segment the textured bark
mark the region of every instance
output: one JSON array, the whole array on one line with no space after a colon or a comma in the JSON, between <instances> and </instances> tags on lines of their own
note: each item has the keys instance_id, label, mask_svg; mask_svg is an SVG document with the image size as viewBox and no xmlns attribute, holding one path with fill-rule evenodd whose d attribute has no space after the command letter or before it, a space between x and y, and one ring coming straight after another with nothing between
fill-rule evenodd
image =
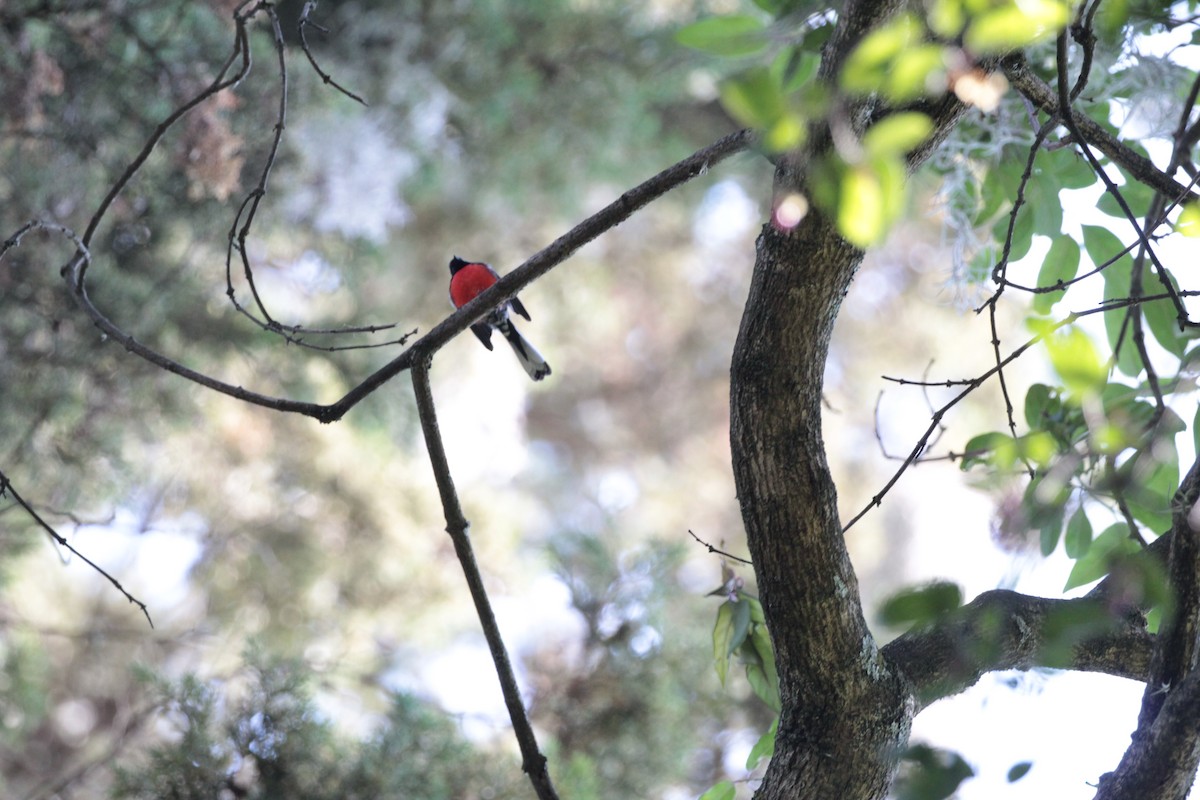
<instances>
[{"instance_id":1,"label":"textured bark","mask_svg":"<svg viewBox=\"0 0 1200 800\"><path fill-rule=\"evenodd\" d=\"M783 711L773 759L759 798L881 798L889 785L900 747L907 741L913 710L912 701L898 677L887 669L863 618L856 578L842 538L834 485L828 468L821 433L822 374L836 312L863 254L840 239L829 221L814 212L790 235L767 227L760 238L755 273L735 351L731 384L731 436L734 472L764 609L776 648Z\"/></svg>"}]
</instances>

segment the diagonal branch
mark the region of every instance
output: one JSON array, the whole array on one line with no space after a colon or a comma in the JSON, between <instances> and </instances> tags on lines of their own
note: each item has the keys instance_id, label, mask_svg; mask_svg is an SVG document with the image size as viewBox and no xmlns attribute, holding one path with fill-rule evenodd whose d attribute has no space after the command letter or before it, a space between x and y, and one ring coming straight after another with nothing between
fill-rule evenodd
<instances>
[{"instance_id":1,"label":"diagonal branch","mask_svg":"<svg viewBox=\"0 0 1200 800\"><path fill-rule=\"evenodd\" d=\"M1106 131L1102 126L1085 115L1075 116L1075 122L1084 139L1125 170L1136 180L1158 191L1175 201L1190 197L1197 198L1189 188L1179 183L1171 176L1158 169L1149 159L1135 152ZM1055 90L1031 70L1023 54L1017 53L1004 58L1001 63L1004 73L1011 85L1036 106L1047 114L1056 115L1060 109L1059 99Z\"/></svg>"},{"instance_id":2,"label":"diagonal branch","mask_svg":"<svg viewBox=\"0 0 1200 800\"><path fill-rule=\"evenodd\" d=\"M523 758L523 769L528 775L540 800L558 800L547 769L547 760L540 751L525 710L510 658L505 647L470 541L469 524L463 513L450 470L439 428L429 378L430 360L426 357L417 360L412 367L412 380L421 425L445 515L449 534L468 585L500 682L503 695Z\"/></svg>"},{"instance_id":3,"label":"diagonal branch","mask_svg":"<svg viewBox=\"0 0 1200 800\"><path fill-rule=\"evenodd\" d=\"M0 471L0 497L7 495L13 499L53 541L80 559L116 588L128 601L138 607L146 618L152 629L154 626L146 604L135 597L112 575L76 549L48 523L40 516L30 503L21 496L4 473Z\"/></svg>"}]
</instances>

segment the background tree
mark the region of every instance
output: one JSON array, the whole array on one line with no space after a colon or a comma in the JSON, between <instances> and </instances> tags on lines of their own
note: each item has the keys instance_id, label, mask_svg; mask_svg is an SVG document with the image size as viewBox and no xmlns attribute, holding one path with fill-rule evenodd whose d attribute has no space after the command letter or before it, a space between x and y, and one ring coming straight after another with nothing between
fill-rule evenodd
<instances>
[{"instance_id":1,"label":"background tree","mask_svg":"<svg viewBox=\"0 0 1200 800\"><path fill-rule=\"evenodd\" d=\"M414 607L434 619L427 598L458 591L459 581L427 569L452 550L410 534L443 515L505 690L526 769L539 796L553 796L551 772L567 794L644 793L685 781L711 784L718 770L681 764L705 684L649 681L688 635L654 584L680 557L667 547L630 548L613 520L625 497L654 488L653 463L620 458L623 432L605 419L614 408L671 408L680 424L651 424L638 443L665 462L725 455L684 434L723 403L702 392L676 407L679 354L694 353L696 377L710 373L733 328L707 312L690 341L662 323L685 280L698 296L739 292L744 283L660 254L683 225L640 208L705 172L756 141L748 131L727 136L627 192L539 251L479 301L411 339L407 321L382 336L407 347L390 361L344 343L379 345L363 297L396 311L435 307L446 276L395 268L399 243L411 263L442 263L446 246L528 253L550 236L523 222L556 186L569 190L562 214L584 214L599 206L576 187L592 176L620 181L639 158L723 124L710 101L679 104L685 73L656 69L677 55L653 16L517 3L465 13L433 4L399 12L360 2L337 6L329 49L311 50L313 4L243 3L222 16L194 5L39 4L2 12L16 116L5 131L6 195L6 256L4 405L34 414L5 416L12 556L59 518L82 532L94 527L53 510L110 505L112 527L147 533L170 529L197 548L188 572L205 590L175 612L166 636L131 635L159 665L181 657L199 620L240 649L250 635L274 652L303 655L336 696L355 682L394 687L398 648L433 648L429 632L381 641L376 608ZM1196 595L1189 524L1195 469L1181 481L1175 438L1187 428L1172 405L1186 400L1191 291L1172 276L1166 229L1189 226L1196 81L1174 64L1138 53L1147 32L1194 28L1184 9L1077 8L1050 1L1040 5L934 3L916 11L868 1L834 9L764 1L750 14L701 21L679 33L682 43L741 60L717 89L727 111L755 129L776 173L729 374L733 477L765 617L731 577L717 663L741 647L758 693L779 699L780 717L755 752L774 751L758 796L884 797L907 751L909 796L947 796L969 771L960 760L906 747L914 715L992 670L1049 666L1106 672L1147 682L1139 732L1123 763L1099 786L1102 796L1183 796L1196 771L1190 715ZM934 413L895 477L924 459L949 411L995 377L1006 431L971 437L947 455L1022 496L1000 533L1036 531L1044 554L1063 541L1078 585L1105 579L1074 601L989 591L968 604L946 583L902 595L885 607L885 619L916 626L886 645L869 626L843 532L863 515L840 509L824 447L822 398L838 313L867 249L882 242L907 203L906 176L933 161L911 196L924 200L940 180L942 224L958 238L947 258L962 280L991 281L982 301L992 365L971 378L927 382ZM607 256L617 268L550 289L560 333L585 325L574 361L592 365L606 326L621 332L636 364L598 363L599 389L539 393L528 414L574 449L504 447L467 466L470 505L494 510L514 503L501 486L521 470L547 496L556 471L596 486L596 514L565 506L534 524L519 506L473 554L455 480L454 428L469 437L505 408L505 393L434 405L465 371L432 386L454 338L483 313L627 218L635 233ZM112 785L127 797L163 791L163 778L196 793L402 791L382 752L461 753L451 735L396 746L394 732L425 713L395 697L387 731L358 751L361 767L305 771L341 746L313 719L303 681L258 658L247 705L216 721L206 690L232 691L237 674L216 650L205 659L213 690L189 682L159 692L150 709L176 709L178 739ZM34 665L50 648L9 637L6 673L16 702L8 776L34 795L77 785L153 718L110 683L64 703ZM584 626L580 655L523 659L547 678L532 698L534 721L550 735L551 774L530 728L477 561L503 581L517 532L546 541ZM76 88L133 85L94 66L144 69L166 100L106 148L68 122L92 111ZM79 679L96 659L128 658L129 630L108 637L96 603L65 608L64 652ZM1112 124L1151 83L1173 102L1168 157L1156 161ZM1060 191L1101 180L1107 193L1099 207L1126 222L1065 239ZM1010 347L1004 305L1020 290L1034 293L1033 340ZM1057 376L1016 395L1014 361L1042 345ZM145 469L147 446L194 473L95 469L89 455L121 456ZM547 104L603 145L587 160L557 126L529 122ZM300 56L316 57L300 123L281 96ZM34 237L65 234L67 309ZM1095 274L1106 301L1056 319L1047 313ZM375 51L410 79L377 86L355 61ZM415 441L418 427L434 467L436 490L394 443ZM633 284L647 291L625 318L591 313ZM732 506L696 497L686 510L730 531ZM1016 263L1042 235L1054 239L1042 268L1027 280ZM417 414L377 389L409 370ZM132 355L158 394L122 391ZM458 796L507 779L479 773L441 791ZM228 61L212 62L205 36L235 38ZM1110 360L1088 336L1087 316L1103 316ZM67 222L79 207L86 224L20 223L43 208ZM134 432L122 423L167 409L173 416ZM1093 541L1090 516L1106 513L1116 522ZM121 93L97 112L144 107ZM329 319L335 330L294 327L292 318ZM244 403L192 391L168 371ZM351 105L358 95L386 98L380 111ZM95 345L87 318L122 349ZM769 728L760 707L743 710L759 732ZM116 731L102 743L63 732ZM878 507L896 482L887 479L870 499ZM227 206L249 188L230 228ZM352 423L317 429L300 417ZM347 140L376 159L346 156ZM1097 270L1078 275L1083 251ZM547 680L566 666L578 679ZM279 149L286 129L300 147ZM268 63L281 81L260 83Z\"/></svg>"}]
</instances>

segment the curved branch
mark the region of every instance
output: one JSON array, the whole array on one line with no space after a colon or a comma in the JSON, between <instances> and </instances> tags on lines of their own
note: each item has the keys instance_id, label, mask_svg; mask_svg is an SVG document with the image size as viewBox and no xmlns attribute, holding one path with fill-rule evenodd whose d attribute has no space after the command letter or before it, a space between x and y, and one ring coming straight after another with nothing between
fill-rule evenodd
<instances>
[{"instance_id":1,"label":"curved branch","mask_svg":"<svg viewBox=\"0 0 1200 800\"><path fill-rule=\"evenodd\" d=\"M576 226L512 271L470 303L453 313L418 340L407 350L366 378L339 400L327 405L265 395L220 380L190 368L137 340L105 316L88 296L83 272L90 260L89 254L80 250L64 268L64 275L73 298L100 330L127 350L157 366L219 393L262 407L309 416L326 423L338 421L354 406L389 380L413 366L415 352L431 355L505 299L513 296L530 283L553 269L581 247L621 223L636 211L681 185L707 172L712 166L752 146L757 138L752 131L743 130L724 137L671 166L623 194L613 202ZM8 241L15 246L17 236Z\"/></svg>"},{"instance_id":2,"label":"curved branch","mask_svg":"<svg viewBox=\"0 0 1200 800\"><path fill-rule=\"evenodd\" d=\"M883 656L912 686L918 709L971 687L988 671L1047 667L1104 673L1144 681L1149 675L1154 636L1146 632L1143 619L1114 616L1102 602L1089 598L1067 600L1036 597L1005 590L993 590L982 594L931 627L906 633L882 648Z\"/></svg>"}]
</instances>

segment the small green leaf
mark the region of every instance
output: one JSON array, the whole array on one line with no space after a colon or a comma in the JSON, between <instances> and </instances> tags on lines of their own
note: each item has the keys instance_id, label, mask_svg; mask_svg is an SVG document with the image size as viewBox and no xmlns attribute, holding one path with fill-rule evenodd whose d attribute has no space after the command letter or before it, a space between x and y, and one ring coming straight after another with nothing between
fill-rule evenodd
<instances>
[{"instance_id":1,"label":"small green leaf","mask_svg":"<svg viewBox=\"0 0 1200 800\"><path fill-rule=\"evenodd\" d=\"M752 646L758 659L762 666L764 682L762 690L752 685L760 699L777 712L781 709L781 702L779 690L779 678L776 670L775 655L768 631L764 625L753 625L751 631L749 642Z\"/></svg>"},{"instance_id":2,"label":"small green leaf","mask_svg":"<svg viewBox=\"0 0 1200 800\"><path fill-rule=\"evenodd\" d=\"M905 195L904 167L898 158L875 158L870 163L854 165L844 171L839 184L837 218L839 231L850 243L863 248L876 244L887 234L891 224L901 211Z\"/></svg>"},{"instance_id":3,"label":"small green leaf","mask_svg":"<svg viewBox=\"0 0 1200 800\"><path fill-rule=\"evenodd\" d=\"M1036 383L1031 385L1027 391L1024 408L1026 422L1029 427L1036 430L1043 429L1047 422L1045 418L1048 414L1054 400L1051 388L1044 384Z\"/></svg>"},{"instance_id":4,"label":"small green leaf","mask_svg":"<svg viewBox=\"0 0 1200 800\"><path fill-rule=\"evenodd\" d=\"M1138 182L1126 177L1124 184L1118 187L1119 193L1131 210L1147 207L1152 200L1154 191ZM1096 206L1103 213L1123 220L1128 218L1113 192L1107 191L1098 200Z\"/></svg>"},{"instance_id":5,"label":"small green leaf","mask_svg":"<svg viewBox=\"0 0 1200 800\"><path fill-rule=\"evenodd\" d=\"M1124 320L1127 312L1124 307L1104 313L1104 322L1109 344L1117 355L1117 366L1123 374L1133 377L1140 374L1142 367L1130 332L1126 332L1123 341ZM1107 229L1097 226L1083 225L1084 247L1093 263L1098 266L1117 256L1124 248L1120 240ZM1130 296L1132 259L1126 252L1102 271L1104 282L1103 299L1108 302L1124 300Z\"/></svg>"},{"instance_id":6,"label":"small green leaf","mask_svg":"<svg viewBox=\"0 0 1200 800\"><path fill-rule=\"evenodd\" d=\"M791 94L807 84L816 74L820 63L820 59L817 53L805 51L797 47L783 50L773 61L770 70L774 78L784 94Z\"/></svg>"},{"instance_id":7,"label":"small green leaf","mask_svg":"<svg viewBox=\"0 0 1200 800\"><path fill-rule=\"evenodd\" d=\"M878 91L887 79L892 62L902 52L918 44L923 35L921 22L911 13L903 13L871 32L854 48L843 67L841 77L842 86L847 92L867 94Z\"/></svg>"},{"instance_id":8,"label":"small green leaf","mask_svg":"<svg viewBox=\"0 0 1200 800\"><path fill-rule=\"evenodd\" d=\"M1182 357L1186 351L1188 341L1179 324L1177 309L1172 301L1166 298L1142 304L1142 312L1149 328L1160 345L1176 357ZM1162 291L1163 287L1159 279L1147 275L1145 279L1156 293ZM1168 270L1166 277L1174 289L1178 292L1178 283Z\"/></svg>"},{"instance_id":9,"label":"small green leaf","mask_svg":"<svg viewBox=\"0 0 1200 800\"><path fill-rule=\"evenodd\" d=\"M962 605L962 592L958 585L948 582L935 582L921 587L906 589L894 595L884 603L878 614L881 623L890 627L909 627L930 622Z\"/></svg>"},{"instance_id":10,"label":"small green leaf","mask_svg":"<svg viewBox=\"0 0 1200 800\"><path fill-rule=\"evenodd\" d=\"M713 652L716 669L721 685L725 685L731 650L730 643L733 637L734 627L734 607L733 603L726 601L719 608L713 634Z\"/></svg>"},{"instance_id":11,"label":"small green leaf","mask_svg":"<svg viewBox=\"0 0 1200 800\"><path fill-rule=\"evenodd\" d=\"M1200 237L1200 201L1193 201L1184 205L1182 210L1176 223L1176 229L1186 237Z\"/></svg>"},{"instance_id":12,"label":"small green leaf","mask_svg":"<svg viewBox=\"0 0 1200 800\"><path fill-rule=\"evenodd\" d=\"M743 124L754 128L765 129L785 114L787 109L782 93L778 84L765 67L756 67L740 73L722 82L719 88L722 104L730 114Z\"/></svg>"},{"instance_id":13,"label":"small green leaf","mask_svg":"<svg viewBox=\"0 0 1200 800\"><path fill-rule=\"evenodd\" d=\"M1054 0L1026 0L1018 5L1005 5L978 15L970 23L964 36L964 41L970 51L980 54L1011 51L1054 36L1068 23L1070 16L1069 5Z\"/></svg>"},{"instance_id":14,"label":"small green leaf","mask_svg":"<svg viewBox=\"0 0 1200 800\"><path fill-rule=\"evenodd\" d=\"M779 721L777 716L769 729L761 736L752 748L747 758L746 770L754 770L764 758L769 758L774 755L775 743Z\"/></svg>"},{"instance_id":15,"label":"small green leaf","mask_svg":"<svg viewBox=\"0 0 1200 800\"><path fill-rule=\"evenodd\" d=\"M883 189L875 172L864 165L849 169L844 174L839 188L838 227L843 236L853 244L865 248L875 243L883 237L887 229L887 223L885 218Z\"/></svg>"},{"instance_id":16,"label":"small green leaf","mask_svg":"<svg viewBox=\"0 0 1200 800\"><path fill-rule=\"evenodd\" d=\"M936 95L944 91L946 86L945 76L947 56L944 47L936 44L923 44L906 49L897 55L890 68L881 87L884 95L895 103L904 103L923 96Z\"/></svg>"},{"instance_id":17,"label":"small green leaf","mask_svg":"<svg viewBox=\"0 0 1200 800\"><path fill-rule=\"evenodd\" d=\"M746 15L725 15L700 20L676 31L675 40L684 46L714 55L731 57L751 55L766 49L768 42L766 26L760 19Z\"/></svg>"},{"instance_id":18,"label":"small green leaf","mask_svg":"<svg viewBox=\"0 0 1200 800\"><path fill-rule=\"evenodd\" d=\"M1129 535L1128 526L1124 523L1116 523L1097 535L1087 553L1076 561L1064 587L1065 591L1094 582L1108 574L1110 559L1121 554L1131 554L1139 551L1139 546Z\"/></svg>"},{"instance_id":19,"label":"small green leaf","mask_svg":"<svg viewBox=\"0 0 1200 800\"><path fill-rule=\"evenodd\" d=\"M700 796L697 800L734 800L736 793L736 787L731 781L723 781L714 785Z\"/></svg>"},{"instance_id":20,"label":"small green leaf","mask_svg":"<svg viewBox=\"0 0 1200 800\"><path fill-rule=\"evenodd\" d=\"M746 639L750 626L750 618L751 612L749 604L744 598L740 598L736 601L727 601L733 608L733 628L726 656L730 655L738 649Z\"/></svg>"},{"instance_id":21,"label":"small green leaf","mask_svg":"<svg viewBox=\"0 0 1200 800\"><path fill-rule=\"evenodd\" d=\"M953 795L963 781L974 775L974 771L958 753L932 748L926 745L913 745L902 755L903 759L912 763L912 767L903 772L895 787L895 797L899 800L943 800Z\"/></svg>"},{"instance_id":22,"label":"small green leaf","mask_svg":"<svg viewBox=\"0 0 1200 800\"><path fill-rule=\"evenodd\" d=\"M1007 773L1007 781L1010 783L1016 782L1025 776L1030 770L1032 766L1032 762L1027 761L1014 764Z\"/></svg>"},{"instance_id":23,"label":"small green leaf","mask_svg":"<svg viewBox=\"0 0 1200 800\"><path fill-rule=\"evenodd\" d=\"M1054 286L1072 280L1077 274L1080 261L1080 248L1074 240L1066 236L1058 236L1053 241L1039 272L1037 284L1040 287ZM1065 290L1036 294L1032 303L1034 311L1040 314L1048 314L1055 303L1062 299Z\"/></svg>"},{"instance_id":24,"label":"small green leaf","mask_svg":"<svg viewBox=\"0 0 1200 800\"><path fill-rule=\"evenodd\" d=\"M1064 542L1066 553L1069 558L1076 559L1083 557L1087 552L1092 543L1093 528L1081 504L1068 521Z\"/></svg>"},{"instance_id":25,"label":"small green leaf","mask_svg":"<svg viewBox=\"0 0 1200 800\"><path fill-rule=\"evenodd\" d=\"M1051 364L1062 379L1068 391L1076 398L1092 395L1098 395L1107 383L1108 369L1087 334L1074 325L1065 330L1047 337L1045 342Z\"/></svg>"},{"instance_id":26,"label":"small green leaf","mask_svg":"<svg viewBox=\"0 0 1200 800\"><path fill-rule=\"evenodd\" d=\"M1018 211L1010 241L1009 258L1010 262L1023 258L1028 252L1031 246L1034 229L1034 216L1028 205L1023 205ZM1011 212L999 218L993 226L993 234L997 242L1003 242L1008 233Z\"/></svg>"},{"instance_id":27,"label":"small green leaf","mask_svg":"<svg viewBox=\"0 0 1200 800\"><path fill-rule=\"evenodd\" d=\"M927 115L917 112L900 112L887 117L870 128L862 137L862 144L867 153L872 157L889 156L902 156L915 149L926 140L933 128L932 121Z\"/></svg>"},{"instance_id":28,"label":"small green leaf","mask_svg":"<svg viewBox=\"0 0 1200 800\"><path fill-rule=\"evenodd\" d=\"M1000 462L1007 462L1011 465L1016 459L1016 450L1014 440L1007 434L1000 432L988 432L971 438L965 445L960 467L964 472L976 465Z\"/></svg>"}]
</instances>

